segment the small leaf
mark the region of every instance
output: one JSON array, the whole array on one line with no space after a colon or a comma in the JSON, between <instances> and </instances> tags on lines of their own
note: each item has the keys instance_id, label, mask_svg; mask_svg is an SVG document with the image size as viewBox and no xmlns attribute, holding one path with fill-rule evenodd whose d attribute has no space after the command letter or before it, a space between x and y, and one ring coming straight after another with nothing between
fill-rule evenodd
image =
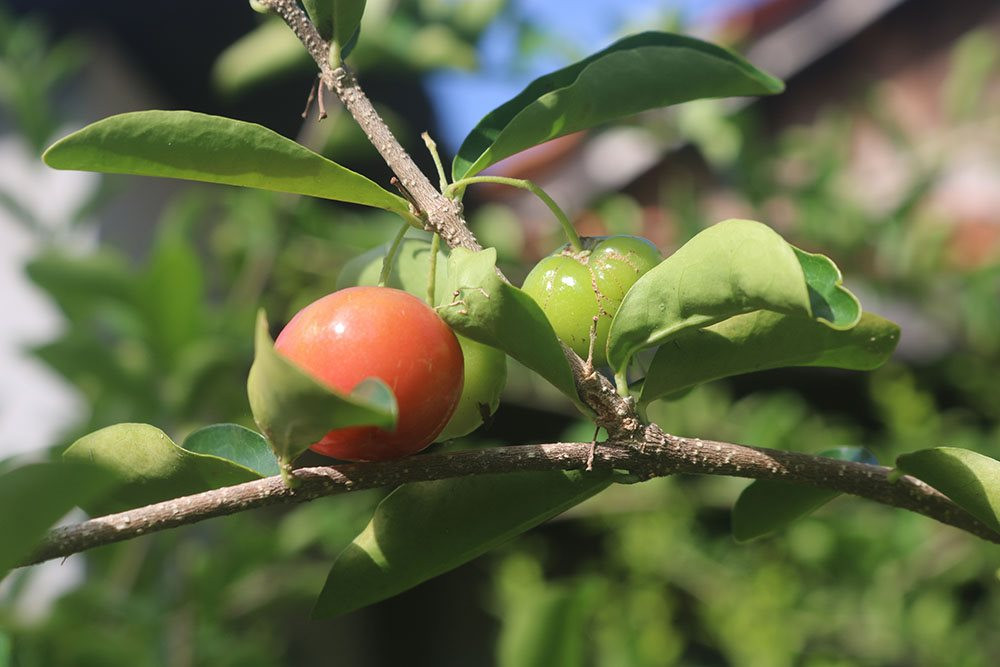
<instances>
[{"instance_id":1,"label":"small leaf","mask_svg":"<svg viewBox=\"0 0 1000 667\"><path fill-rule=\"evenodd\" d=\"M308 15L324 40L330 40L334 31L334 13L337 0L302 0L302 4Z\"/></svg>"},{"instance_id":2,"label":"small leaf","mask_svg":"<svg viewBox=\"0 0 1000 667\"><path fill-rule=\"evenodd\" d=\"M732 511L732 532L737 541L744 542L777 532L798 519L808 515L840 494L836 491L772 480L757 480L745 488L737 500ZM818 455L839 460L877 465L878 461L867 449L856 447L841 447L822 452Z\"/></svg>"},{"instance_id":3,"label":"small leaf","mask_svg":"<svg viewBox=\"0 0 1000 667\"><path fill-rule=\"evenodd\" d=\"M404 485L394 491L381 502L365 530L342 552L334 564L314 609L315 618L343 614L390 597L461 565L594 495L611 484L607 473L566 472L537 472L478 476Z\"/></svg>"},{"instance_id":4,"label":"small leaf","mask_svg":"<svg viewBox=\"0 0 1000 667\"><path fill-rule=\"evenodd\" d=\"M862 313L860 304L857 298L843 286L841 272L834 262L824 255L808 253L792 246L802 268L809 289L810 303L813 317L827 322L829 326L835 329L844 330L852 328L859 322Z\"/></svg>"},{"instance_id":5,"label":"small leaf","mask_svg":"<svg viewBox=\"0 0 1000 667\"><path fill-rule=\"evenodd\" d=\"M357 43L360 31L362 18L366 4L366 0L333 0L333 43L341 49L340 58L346 58Z\"/></svg>"},{"instance_id":6,"label":"small leaf","mask_svg":"<svg viewBox=\"0 0 1000 667\"><path fill-rule=\"evenodd\" d=\"M646 32L623 38L605 49L563 69L536 79L518 95L485 116L463 142L451 168L454 180L472 176L502 159L530 147L558 137L643 111L696 99L781 93L783 84L728 50L694 38L668 33Z\"/></svg>"},{"instance_id":7,"label":"small leaf","mask_svg":"<svg viewBox=\"0 0 1000 667\"><path fill-rule=\"evenodd\" d=\"M761 310L811 317L810 299L802 268L794 251L779 235L761 223L747 220L727 220L714 225L696 235L676 252L640 278L627 293L612 322L608 340L608 362L617 371L622 370L635 352L646 347L663 344L688 331L708 326L740 314Z\"/></svg>"},{"instance_id":8,"label":"small leaf","mask_svg":"<svg viewBox=\"0 0 1000 667\"><path fill-rule=\"evenodd\" d=\"M86 462L70 462L58 461L31 464L15 468L4 467L0 474L0 538L0 578L20 562L28 557L47 530L74 507L89 505L108 493L116 484L114 477L104 470Z\"/></svg>"},{"instance_id":9,"label":"small leaf","mask_svg":"<svg viewBox=\"0 0 1000 667\"><path fill-rule=\"evenodd\" d=\"M263 477L278 475L280 471L278 464L266 440L261 434L237 424L214 424L194 431L183 441L182 448L192 453L209 455L228 460L250 469Z\"/></svg>"},{"instance_id":10,"label":"small leaf","mask_svg":"<svg viewBox=\"0 0 1000 667\"><path fill-rule=\"evenodd\" d=\"M135 303L136 293L128 263L123 256L108 250L103 250L81 256L66 255L48 252L32 259L26 266L26 272L32 281L47 292L72 319L74 315L93 308L95 303L108 302L130 305Z\"/></svg>"},{"instance_id":11,"label":"small leaf","mask_svg":"<svg viewBox=\"0 0 1000 667\"><path fill-rule=\"evenodd\" d=\"M249 402L256 422L267 439L279 461L290 462L316 442L331 429L353 426L370 425L390 429L395 427L397 412L396 402L390 390L378 379L370 378L361 383L351 396L345 396L330 389L314 379L275 350L269 332L265 314L262 310L258 315L255 340L255 359L250 371L247 384Z\"/></svg>"},{"instance_id":12,"label":"small leaf","mask_svg":"<svg viewBox=\"0 0 1000 667\"><path fill-rule=\"evenodd\" d=\"M559 342L547 318L535 301L521 290L501 280L496 273L496 251L493 247L476 253L458 248L452 250L448 264L448 293L454 301L439 307L438 312L451 327L468 338L505 351L508 355L539 374L572 399L589 415L589 410L582 404L577 395L571 371Z\"/></svg>"},{"instance_id":13,"label":"small leaf","mask_svg":"<svg viewBox=\"0 0 1000 667\"><path fill-rule=\"evenodd\" d=\"M63 454L65 460L95 463L110 471L121 484L111 495L94 504L83 507L90 512L97 513L115 512L222 487L234 485L261 478L260 474L239 464L211 455L190 452L178 446L161 430L151 425L126 423L113 425L84 436L72 444Z\"/></svg>"},{"instance_id":14,"label":"small leaf","mask_svg":"<svg viewBox=\"0 0 1000 667\"><path fill-rule=\"evenodd\" d=\"M404 290L422 299L426 297L430 272L430 243L424 239L405 238L398 248L386 286ZM352 259L343 265L336 284L337 290L353 286L374 286L378 284L384 259L390 244L382 244ZM439 250L437 259L435 277L435 304L451 302L447 281L447 268L448 256Z\"/></svg>"},{"instance_id":15,"label":"small leaf","mask_svg":"<svg viewBox=\"0 0 1000 667\"><path fill-rule=\"evenodd\" d=\"M59 140L44 153L43 160L53 168L178 178L286 192L366 205L395 212L407 220L413 220L405 200L385 190L372 181L323 157L263 126L227 118L186 111L155 111L127 113L103 119Z\"/></svg>"},{"instance_id":16,"label":"small leaf","mask_svg":"<svg viewBox=\"0 0 1000 667\"><path fill-rule=\"evenodd\" d=\"M1000 461L966 449L951 447L935 447L898 456L896 463L898 469L927 483L945 495L970 514L1000 533Z\"/></svg>"},{"instance_id":17,"label":"small leaf","mask_svg":"<svg viewBox=\"0 0 1000 667\"><path fill-rule=\"evenodd\" d=\"M833 367L855 370L871 370L883 364L896 347L900 333L897 325L874 314L864 313L857 325L846 331L833 329L823 321L762 310L733 317L708 327L679 336L657 349L647 373L639 399L641 403L647 404L661 397L673 395L700 384L721 378L768 369L793 366Z\"/></svg>"}]
</instances>

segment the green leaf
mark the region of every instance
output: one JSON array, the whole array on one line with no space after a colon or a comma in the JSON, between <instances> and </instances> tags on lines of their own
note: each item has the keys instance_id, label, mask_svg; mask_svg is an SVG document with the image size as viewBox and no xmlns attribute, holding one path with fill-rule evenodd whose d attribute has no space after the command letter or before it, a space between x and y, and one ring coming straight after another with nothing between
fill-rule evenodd
<instances>
[{"instance_id":1,"label":"green leaf","mask_svg":"<svg viewBox=\"0 0 1000 667\"><path fill-rule=\"evenodd\" d=\"M413 220L405 200L385 190L372 181L323 157L263 126L227 118L186 111L155 111L127 113L103 119L59 140L44 153L43 160L53 168L178 178L286 192L366 205L394 212L408 220Z\"/></svg>"},{"instance_id":2,"label":"green leaf","mask_svg":"<svg viewBox=\"0 0 1000 667\"><path fill-rule=\"evenodd\" d=\"M71 318L92 308L96 303L107 302L130 305L135 303L136 295L132 274L124 257L112 251L103 250L77 257L49 251L31 260L26 267L26 272L32 281L47 292Z\"/></svg>"},{"instance_id":3,"label":"green leaf","mask_svg":"<svg viewBox=\"0 0 1000 667\"><path fill-rule=\"evenodd\" d=\"M705 327L737 315L762 309L811 318L811 300L801 265L794 249L772 230L761 223L747 220L727 220L712 226L696 235L676 252L640 278L627 293L611 324L608 340L608 363L617 371L623 370L635 352L646 347L663 344L693 329Z\"/></svg>"},{"instance_id":4,"label":"green leaf","mask_svg":"<svg viewBox=\"0 0 1000 667\"><path fill-rule=\"evenodd\" d=\"M324 617L342 614L390 597L461 565L594 495L610 485L610 476L605 473L565 472L537 472L478 476L404 485L394 491L381 502L365 530L342 552L334 564L314 609L314 617Z\"/></svg>"},{"instance_id":5,"label":"green leaf","mask_svg":"<svg viewBox=\"0 0 1000 667\"><path fill-rule=\"evenodd\" d=\"M167 224L161 229L148 261L148 267L136 284L138 300L147 330L147 337L165 367L172 367L178 354L187 344L197 341L206 328L202 324L204 280L201 262L191 242L187 237L184 224Z\"/></svg>"},{"instance_id":6,"label":"green leaf","mask_svg":"<svg viewBox=\"0 0 1000 667\"><path fill-rule=\"evenodd\" d=\"M860 320L862 312L858 299L842 285L842 274L833 261L824 255L808 253L792 246L803 272L808 288L813 317L826 321L831 328L845 330L854 327Z\"/></svg>"},{"instance_id":7,"label":"green leaf","mask_svg":"<svg viewBox=\"0 0 1000 667\"><path fill-rule=\"evenodd\" d=\"M332 429L352 426L371 425L392 430L396 425L397 407L393 394L383 382L375 378L367 378L348 396L337 393L317 381L276 351L269 333L265 314L262 310L258 315L255 339L255 359L250 371L247 384L248 396L254 418L279 460L289 463Z\"/></svg>"},{"instance_id":8,"label":"green leaf","mask_svg":"<svg viewBox=\"0 0 1000 667\"><path fill-rule=\"evenodd\" d=\"M228 460L250 469L263 477L278 475L280 471L278 464L266 440L261 434L237 424L214 424L194 431L183 441L182 448L192 453L209 455Z\"/></svg>"},{"instance_id":9,"label":"green leaf","mask_svg":"<svg viewBox=\"0 0 1000 667\"><path fill-rule=\"evenodd\" d=\"M310 19L313 22L323 39L329 41L333 35L334 29L334 15L335 7L338 3L337 0L302 0L302 4L307 12Z\"/></svg>"},{"instance_id":10,"label":"green leaf","mask_svg":"<svg viewBox=\"0 0 1000 667\"><path fill-rule=\"evenodd\" d=\"M896 465L898 469L927 483L948 497L959 506L996 531L1000 533L1000 461L966 449L951 447L935 447L902 455L897 458Z\"/></svg>"},{"instance_id":11,"label":"green leaf","mask_svg":"<svg viewBox=\"0 0 1000 667\"><path fill-rule=\"evenodd\" d=\"M365 0L303 0L303 4L312 21L316 26L324 40L333 41L341 50L341 57L346 57L356 42L366 4Z\"/></svg>"},{"instance_id":12,"label":"green leaf","mask_svg":"<svg viewBox=\"0 0 1000 667\"><path fill-rule=\"evenodd\" d=\"M836 491L772 480L757 480L745 488L737 500L732 511L732 532L737 541L744 542L777 532L796 520L809 514L839 495ZM867 449L856 447L841 447L822 452L818 455L839 460L877 465L878 461Z\"/></svg>"},{"instance_id":13,"label":"green leaf","mask_svg":"<svg viewBox=\"0 0 1000 667\"><path fill-rule=\"evenodd\" d=\"M63 454L65 460L95 463L110 471L121 484L113 493L99 502L83 507L93 513L115 512L222 487L234 485L261 478L260 474L248 468L217 456L190 452L176 445L162 430L147 424L124 423L110 426L87 435L74 442Z\"/></svg>"},{"instance_id":14,"label":"green leaf","mask_svg":"<svg viewBox=\"0 0 1000 667\"><path fill-rule=\"evenodd\" d=\"M11 469L6 467L0 474L0 536L0 579L16 565L30 555L45 531L76 506L87 506L108 493L116 483L114 477L102 469L86 462L70 462L58 461L31 464Z\"/></svg>"},{"instance_id":15,"label":"green leaf","mask_svg":"<svg viewBox=\"0 0 1000 667\"><path fill-rule=\"evenodd\" d=\"M496 272L496 250L492 247L476 253L458 248L452 250L448 264L448 293L454 301L438 307L439 315L456 331L471 339L502 350L525 366L536 372L573 400L589 415L589 411L582 403L577 395L571 371L560 344L547 318L535 301L524 292L500 279Z\"/></svg>"},{"instance_id":16,"label":"green leaf","mask_svg":"<svg viewBox=\"0 0 1000 667\"><path fill-rule=\"evenodd\" d=\"M723 48L686 36L656 32L647 32L627 37L577 63L532 81L521 93L485 116L462 143L452 167L453 180L472 176L502 159L530 147L555 138L646 110L703 98L774 94L784 90L781 82L751 65L741 57Z\"/></svg>"},{"instance_id":17,"label":"green leaf","mask_svg":"<svg viewBox=\"0 0 1000 667\"><path fill-rule=\"evenodd\" d=\"M219 55L213 65L211 75L213 83L221 93L232 96L243 94L251 89L287 74L313 66L313 61L298 39L282 20L275 18L266 21L227 46Z\"/></svg>"},{"instance_id":18,"label":"green leaf","mask_svg":"<svg viewBox=\"0 0 1000 667\"><path fill-rule=\"evenodd\" d=\"M340 58L345 58L356 45L360 31L361 21L366 5L366 0L333 0L333 42L341 48Z\"/></svg>"},{"instance_id":19,"label":"green leaf","mask_svg":"<svg viewBox=\"0 0 1000 667\"><path fill-rule=\"evenodd\" d=\"M386 286L404 290L422 299L426 297L430 271L430 243L424 239L406 238L400 243ZM336 285L337 290L353 286L373 286L378 285L384 258L391 244L382 244L348 261L341 270ZM446 303L451 300L448 290L447 275L448 256L439 250L437 259L435 277L435 304Z\"/></svg>"},{"instance_id":20,"label":"green leaf","mask_svg":"<svg viewBox=\"0 0 1000 667\"><path fill-rule=\"evenodd\" d=\"M848 330L835 330L823 321L762 310L733 317L708 327L686 333L658 348L648 369L639 400L645 405L659 398L676 394L699 384L726 377L768 369L793 366L833 367L854 370L870 370L878 367L886 361L898 343L900 332L897 325L874 314L864 313L857 325Z\"/></svg>"}]
</instances>

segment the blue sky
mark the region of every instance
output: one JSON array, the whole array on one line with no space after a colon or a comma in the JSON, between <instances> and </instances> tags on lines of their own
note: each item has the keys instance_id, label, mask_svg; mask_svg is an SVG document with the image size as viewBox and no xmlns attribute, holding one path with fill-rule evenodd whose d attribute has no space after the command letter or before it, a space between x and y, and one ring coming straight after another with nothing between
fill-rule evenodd
<instances>
[{"instance_id":1,"label":"blue sky","mask_svg":"<svg viewBox=\"0 0 1000 667\"><path fill-rule=\"evenodd\" d=\"M761 0L513 0L508 11L489 27L479 43L480 71L473 73L451 70L437 72L426 79L428 89L442 123L441 138L448 153L454 153L462 139L482 116L516 94L535 78L603 48L626 32L663 27L670 16L677 15L684 25L703 25L727 10L760 4ZM538 52L512 68L518 52L518 20L538 26L551 38L546 43L558 45Z\"/></svg>"}]
</instances>

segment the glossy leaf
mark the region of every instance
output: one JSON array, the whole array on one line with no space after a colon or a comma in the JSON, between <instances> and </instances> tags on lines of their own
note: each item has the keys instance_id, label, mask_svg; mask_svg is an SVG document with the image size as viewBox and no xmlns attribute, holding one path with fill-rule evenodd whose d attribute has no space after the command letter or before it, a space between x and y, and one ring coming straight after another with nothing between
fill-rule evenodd
<instances>
[{"instance_id":1,"label":"glossy leaf","mask_svg":"<svg viewBox=\"0 0 1000 667\"><path fill-rule=\"evenodd\" d=\"M608 341L608 361L615 370L622 370L635 352L646 347L663 344L691 330L706 327L734 316L763 309L811 318L810 297L802 268L795 252L779 235L763 224L747 220L726 220L700 232L672 255L640 278L626 295L611 325Z\"/></svg>"},{"instance_id":2,"label":"glossy leaf","mask_svg":"<svg viewBox=\"0 0 1000 667\"><path fill-rule=\"evenodd\" d=\"M849 329L858 323L862 313L861 306L857 298L843 286L841 272L834 262L824 255L808 253L792 246L803 272L809 291L811 309L813 317L824 321L832 328L843 330Z\"/></svg>"},{"instance_id":3,"label":"glossy leaf","mask_svg":"<svg viewBox=\"0 0 1000 667\"><path fill-rule=\"evenodd\" d=\"M176 444L161 430L148 424L125 423L113 425L84 436L72 444L64 453L64 460L95 463L110 471L121 484L106 498L95 504L83 507L89 511L102 513L119 511L226 486L234 485L261 478L260 474L239 464L211 455L187 451Z\"/></svg>"},{"instance_id":4,"label":"glossy leaf","mask_svg":"<svg viewBox=\"0 0 1000 667\"><path fill-rule=\"evenodd\" d=\"M732 532L737 541L744 542L777 532L798 519L808 515L840 494L835 491L814 487L771 480L756 480L743 490L732 509ZM877 465L878 461L867 449L856 447L841 447L821 452L820 456L841 460Z\"/></svg>"},{"instance_id":5,"label":"glossy leaf","mask_svg":"<svg viewBox=\"0 0 1000 667\"><path fill-rule=\"evenodd\" d=\"M278 463L266 440L261 434L237 424L214 424L197 430L188 435L182 443L183 449L193 453L210 455L234 462L251 470L264 477L280 474Z\"/></svg>"},{"instance_id":6,"label":"glossy leaf","mask_svg":"<svg viewBox=\"0 0 1000 667\"><path fill-rule=\"evenodd\" d=\"M155 110L122 114L98 121L56 142L42 155L45 163L54 168L177 178L287 192L383 208L412 221L406 201L387 191L369 179L329 160L263 126L227 118L192 112Z\"/></svg>"},{"instance_id":7,"label":"glossy leaf","mask_svg":"<svg viewBox=\"0 0 1000 667\"><path fill-rule=\"evenodd\" d=\"M610 484L610 474L573 472L537 472L479 476L410 484L398 488L383 500L366 528L340 555L334 564L314 609L314 616L324 617L342 614L388 598L469 561L603 490Z\"/></svg>"},{"instance_id":8,"label":"glossy leaf","mask_svg":"<svg viewBox=\"0 0 1000 667\"><path fill-rule=\"evenodd\" d=\"M395 399L388 387L376 378L365 379L349 397L335 392L317 381L276 351L269 333L265 313L258 313L255 340L255 359L250 371L247 384L249 402L256 422L268 441L279 460L289 463L331 429L351 426L372 425L390 429L395 426L397 411Z\"/></svg>"},{"instance_id":9,"label":"glossy leaf","mask_svg":"<svg viewBox=\"0 0 1000 667\"><path fill-rule=\"evenodd\" d=\"M691 37L659 32L646 32L623 38L607 48L563 69L536 79L519 94L484 117L463 142L451 168L454 180L473 175L504 158L530 147L555 138L646 110L703 98L773 94L783 91L783 84L728 50Z\"/></svg>"},{"instance_id":10,"label":"glossy leaf","mask_svg":"<svg viewBox=\"0 0 1000 667\"><path fill-rule=\"evenodd\" d=\"M545 315L535 301L521 290L501 280L496 273L496 251L493 247L476 253L459 248L452 250L448 264L448 293L453 301L439 307L438 313L456 331L469 338L503 350L510 356L543 377L580 405L570 368L557 338Z\"/></svg>"},{"instance_id":11,"label":"glossy leaf","mask_svg":"<svg viewBox=\"0 0 1000 667\"><path fill-rule=\"evenodd\" d=\"M902 455L897 458L896 465L898 469L925 482L947 496L959 506L996 531L1000 533L1000 462L996 459L965 449L952 447L935 447Z\"/></svg>"},{"instance_id":12,"label":"glossy leaf","mask_svg":"<svg viewBox=\"0 0 1000 667\"><path fill-rule=\"evenodd\" d=\"M768 369L793 366L831 367L855 370L870 370L878 367L886 361L898 343L900 332L896 324L871 313L864 313L856 326L847 330L836 330L819 320L762 310L733 317L708 327L677 336L657 350L648 369L639 400L644 403L681 392L696 385L721 378Z\"/></svg>"},{"instance_id":13,"label":"glossy leaf","mask_svg":"<svg viewBox=\"0 0 1000 667\"><path fill-rule=\"evenodd\" d=\"M69 511L78 506L88 506L110 492L117 482L107 471L86 462L70 462L58 461L31 464L14 468L5 467L0 473L0 543L0 578L21 561L29 556L46 531Z\"/></svg>"}]
</instances>

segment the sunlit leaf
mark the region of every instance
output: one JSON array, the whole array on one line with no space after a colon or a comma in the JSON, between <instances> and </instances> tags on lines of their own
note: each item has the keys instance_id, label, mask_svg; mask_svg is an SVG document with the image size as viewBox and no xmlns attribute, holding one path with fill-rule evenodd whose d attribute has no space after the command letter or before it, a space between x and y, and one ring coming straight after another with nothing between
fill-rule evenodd
<instances>
[{"instance_id":1,"label":"sunlit leaf","mask_svg":"<svg viewBox=\"0 0 1000 667\"><path fill-rule=\"evenodd\" d=\"M739 56L723 48L687 36L658 32L647 32L626 37L579 62L535 80L521 93L485 116L463 142L451 168L454 180L473 175L504 158L530 147L558 137L643 111L696 99L781 93L783 83L755 68Z\"/></svg>"},{"instance_id":2,"label":"sunlit leaf","mask_svg":"<svg viewBox=\"0 0 1000 667\"><path fill-rule=\"evenodd\" d=\"M1000 462L996 459L965 449L952 447L935 447L898 456L896 463L898 469L925 482L947 496L959 506L1000 533Z\"/></svg>"},{"instance_id":3,"label":"sunlit leaf","mask_svg":"<svg viewBox=\"0 0 1000 667\"><path fill-rule=\"evenodd\" d=\"M762 309L812 318L810 296L801 265L793 248L776 233L762 223L746 220L726 220L704 230L638 280L626 295L611 325L608 341L608 362L616 370L622 370L637 350L654 345L661 345L686 332L711 325L737 315Z\"/></svg>"},{"instance_id":4,"label":"sunlit leaf","mask_svg":"<svg viewBox=\"0 0 1000 667\"><path fill-rule=\"evenodd\" d=\"M438 313L454 329L466 337L505 351L508 355L539 374L580 405L570 368L557 338L547 318L535 301L524 292L500 279L496 272L496 249L490 248L476 253L459 248L452 250L448 264L448 291L452 301L439 307Z\"/></svg>"},{"instance_id":5,"label":"sunlit leaf","mask_svg":"<svg viewBox=\"0 0 1000 667\"><path fill-rule=\"evenodd\" d=\"M109 471L120 484L112 493L98 502L83 508L94 513L115 512L222 487L234 485L261 478L260 474L244 466L216 456L187 451L176 444L160 429L147 424L124 423L110 426L84 436L72 444L64 453L64 460L94 463Z\"/></svg>"},{"instance_id":6,"label":"sunlit leaf","mask_svg":"<svg viewBox=\"0 0 1000 667\"><path fill-rule=\"evenodd\" d=\"M370 180L325 158L263 126L227 118L186 111L164 111L157 110L127 113L103 119L65 137L54 144L43 155L44 162L53 168L178 178L300 194L382 208L412 220L407 203Z\"/></svg>"},{"instance_id":7,"label":"sunlit leaf","mask_svg":"<svg viewBox=\"0 0 1000 667\"><path fill-rule=\"evenodd\" d=\"M897 325L876 315L864 313L859 323L849 330L836 330L819 320L762 310L733 317L703 329L699 329L674 338L657 349L646 375L639 402L648 403L661 397L674 395L699 384L726 377L768 369L793 366L810 366L831 367L855 370L870 370L878 367L886 361L898 343L900 332Z\"/></svg>"}]
</instances>

